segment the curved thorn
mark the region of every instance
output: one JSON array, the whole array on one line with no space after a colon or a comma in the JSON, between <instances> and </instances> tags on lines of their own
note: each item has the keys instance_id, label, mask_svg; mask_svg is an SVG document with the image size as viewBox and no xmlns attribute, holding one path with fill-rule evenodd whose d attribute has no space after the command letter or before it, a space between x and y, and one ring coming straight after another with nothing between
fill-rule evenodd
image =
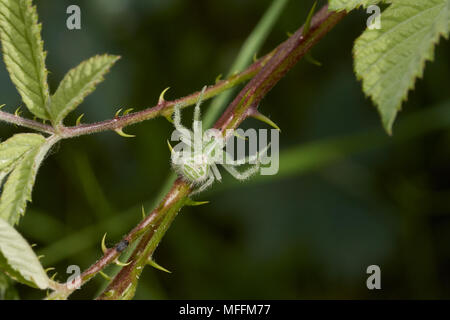
<instances>
[{"instance_id":1,"label":"curved thorn","mask_svg":"<svg viewBox=\"0 0 450 320\"><path fill-rule=\"evenodd\" d=\"M2 109L5 105L6 107L6 104L2 104L1 106L0 104L0 109Z\"/></svg>"},{"instance_id":2,"label":"curved thorn","mask_svg":"<svg viewBox=\"0 0 450 320\"><path fill-rule=\"evenodd\" d=\"M188 206L198 206L208 204L211 202L207 201L195 201L189 198L188 198L185 205Z\"/></svg>"},{"instance_id":3,"label":"curved thorn","mask_svg":"<svg viewBox=\"0 0 450 320\"><path fill-rule=\"evenodd\" d=\"M122 262L118 259L117 258L114 262L117 266L124 267L129 265L133 262L131 261L127 262L129 263L124 263Z\"/></svg>"},{"instance_id":4,"label":"curved thorn","mask_svg":"<svg viewBox=\"0 0 450 320\"><path fill-rule=\"evenodd\" d=\"M106 292L105 291L105 296L110 297L112 297L114 294L115 293L114 290L110 290Z\"/></svg>"},{"instance_id":5,"label":"curved thorn","mask_svg":"<svg viewBox=\"0 0 450 320\"><path fill-rule=\"evenodd\" d=\"M322 63L317 60L309 53L308 52L305 56L305 59L312 64L320 67L322 66Z\"/></svg>"},{"instance_id":6,"label":"curved thorn","mask_svg":"<svg viewBox=\"0 0 450 320\"><path fill-rule=\"evenodd\" d=\"M30 245L32 248L36 247L37 245L38 244L34 243Z\"/></svg>"},{"instance_id":7,"label":"curved thorn","mask_svg":"<svg viewBox=\"0 0 450 320\"><path fill-rule=\"evenodd\" d=\"M82 118L84 117L84 113L82 114L77 118L76 122L76 126L80 125L81 123Z\"/></svg>"},{"instance_id":8,"label":"curved thorn","mask_svg":"<svg viewBox=\"0 0 450 320\"><path fill-rule=\"evenodd\" d=\"M255 52L253 56L253 62L256 62L258 60L257 56L257 52Z\"/></svg>"},{"instance_id":9,"label":"curved thorn","mask_svg":"<svg viewBox=\"0 0 450 320\"><path fill-rule=\"evenodd\" d=\"M144 218L145 220L146 215L144 205L142 205L141 210L143 220Z\"/></svg>"},{"instance_id":10,"label":"curved thorn","mask_svg":"<svg viewBox=\"0 0 450 320\"><path fill-rule=\"evenodd\" d=\"M246 141L249 139L240 135L235 131L233 131L233 135L238 138Z\"/></svg>"},{"instance_id":11,"label":"curved thorn","mask_svg":"<svg viewBox=\"0 0 450 320\"><path fill-rule=\"evenodd\" d=\"M47 273L56 269L54 267L50 267L44 270L46 273Z\"/></svg>"},{"instance_id":12,"label":"curved thorn","mask_svg":"<svg viewBox=\"0 0 450 320\"><path fill-rule=\"evenodd\" d=\"M121 127L120 129L116 129L115 132L121 136L127 138L132 138L137 136L134 135L126 134Z\"/></svg>"},{"instance_id":13,"label":"curved thorn","mask_svg":"<svg viewBox=\"0 0 450 320\"><path fill-rule=\"evenodd\" d=\"M130 109L126 109L123 114L123 116L126 116L127 115L135 109L133 108L128 108Z\"/></svg>"},{"instance_id":14,"label":"curved thorn","mask_svg":"<svg viewBox=\"0 0 450 320\"><path fill-rule=\"evenodd\" d=\"M215 82L216 84L222 80L222 76L224 75L220 74L216 77Z\"/></svg>"},{"instance_id":15,"label":"curved thorn","mask_svg":"<svg viewBox=\"0 0 450 320\"><path fill-rule=\"evenodd\" d=\"M99 273L105 280L110 281L111 281L111 278L106 274L102 271L99 271Z\"/></svg>"},{"instance_id":16,"label":"curved thorn","mask_svg":"<svg viewBox=\"0 0 450 320\"><path fill-rule=\"evenodd\" d=\"M165 93L171 88L169 87L168 87L162 91L159 97L158 104L160 104L164 102L165 102L165 97L164 99Z\"/></svg>"},{"instance_id":17,"label":"curved thorn","mask_svg":"<svg viewBox=\"0 0 450 320\"><path fill-rule=\"evenodd\" d=\"M302 35L305 36L309 33L311 25L312 18L314 14L316 6L317 6L317 2L316 0L308 15L306 22L305 22L303 31Z\"/></svg>"},{"instance_id":18,"label":"curved thorn","mask_svg":"<svg viewBox=\"0 0 450 320\"><path fill-rule=\"evenodd\" d=\"M18 107L15 112L14 114L16 117L20 117L20 116L22 112L21 111L21 107Z\"/></svg>"},{"instance_id":19,"label":"curved thorn","mask_svg":"<svg viewBox=\"0 0 450 320\"><path fill-rule=\"evenodd\" d=\"M38 259L39 260L45 257L45 255L41 255L37 256Z\"/></svg>"},{"instance_id":20,"label":"curved thorn","mask_svg":"<svg viewBox=\"0 0 450 320\"><path fill-rule=\"evenodd\" d=\"M56 272L51 276L50 280L54 281L55 278L57 274L57 272Z\"/></svg>"},{"instance_id":21,"label":"curved thorn","mask_svg":"<svg viewBox=\"0 0 450 320\"><path fill-rule=\"evenodd\" d=\"M281 132L281 130L271 119L264 115L259 112L257 112L252 115L251 116L256 119L261 121L267 124Z\"/></svg>"},{"instance_id":22,"label":"curved thorn","mask_svg":"<svg viewBox=\"0 0 450 320\"><path fill-rule=\"evenodd\" d=\"M171 271L170 271L156 263L156 262L150 259L149 259L147 263L151 266L154 267L154 268L167 273L171 273Z\"/></svg>"},{"instance_id":23,"label":"curved thorn","mask_svg":"<svg viewBox=\"0 0 450 320\"><path fill-rule=\"evenodd\" d=\"M174 124L174 121L172 117L173 113L169 113L171 114L165 116L166 119L172 124Z\"/></svg>"},{"instance_id":24,"label":"curved thorn","mask_svg":"<svg viewBox=\"0 0 450 320\"><path fill-rule=\"evenodd\" d=\"M107 233L105 233L102 239L101 244L102 251L105 255L108 250L108 248L107 248L105 243L106 241L106 239Z\"/></svg>"},{"instance_id":25,"label":"curved thorn","mask_svg":"<svg viewBox=\"0 0 450 320\"><path fill-rule=\"evenodd\" d=\"M169 149L172 155L174 152L174 151L168 139L167 142Z\"/></svg>"},{"instance_id":26,"label":"curved thorn","mask_svg":"<svg viewBox=\"0 0 450 320\"><path fill-rule=\"evenodd\" d=\"M116 112L114 117L117 118L118 118L123 109L124 108L119 108L121 109L117 110L117 112Z\"/></svg>"}]
</instances>

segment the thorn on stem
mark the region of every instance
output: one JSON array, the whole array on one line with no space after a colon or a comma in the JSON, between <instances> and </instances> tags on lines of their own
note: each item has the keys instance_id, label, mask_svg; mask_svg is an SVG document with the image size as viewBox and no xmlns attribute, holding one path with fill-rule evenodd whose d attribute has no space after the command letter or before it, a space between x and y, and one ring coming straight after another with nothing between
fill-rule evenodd
<instances>
[{"instance_id":1,"label":"thorn on stem","mask_svg":"<svg viewBox=\"0 0 450 320\"><path fill-rule=\"evenodd\" d=\"M133 262L131 261L127 262L129 263L124 263L122 262L118 259L117 258L114 262L117 266L124 267L129 265Z\"/></svg>"},{"instance_id":2,"label":"thorn on stem","mask_svg":"<svg viewBox=\"0 0 450 320\"><path fill-rule=\"evenodd\" d=\"M111 278L106 274L102 271L99 271L99 273L105 280L110 281L111 281Z\"/></svg>"},{"instance_id":3,"label":"thorn on stem","mask_svg":"<svg viewBox=\"0 0 450 320\"><path fill-rule=\"evenodd\" d=\"M159 97L158 104L161 104L165 102L165 93L171 88L169 87L168 87L162 91Z\"/></svg>"},{"instance_id":4,"label":"thorn on stem","mask_svg":"<svg viewBox=\"0 0 450 320\"><path fill-rule=\"evenodd\" d=\"M267 124L279 131L281 132L281 129L268 117L264 115L257 111L250 115L254 118Z\"/></svg>"},{"instance_id":5,"label":"thorn on stem","mask_svg":"<svg viewBox=\"0 0 450 320\"><path fill-rule=\"evenodd\" d=\"M105 233L102 239L101 244L101 248L103 253L104 253L105 255L108 250L108 248L107 248L105 243L106 241L106 239L107 233Z\"/></svg>"},{"instance_id":6,"label":"thorn on stem","mask_svg":"<svg viewBox=\"0 0 450 320\"><path fill-rule=\"evenodd\" d=\"M118 129L116 129L115 132L119 135L126 138L132 138L136 137L135 135L131 135L124 132L122 128Z\"/></svg>"},{"instance_id":7,"label":"thorn on stem","mask_svg":"<svg viewBox=\"0 0 450 320\"><path fill-rule=\"evenodd\" d=\"M209 204L209 201L195 201L189 198L186 201L186 206L198 206L202 205Z\"/></svg>"},{"instance_id":8,"label":"thorn on stem","mask_svg":"<svg viewBox=\"0 0 450 320\"><path fill-rule=\"evenodd\" d=\"M77 118L76 122L76 126L80 125L81 123L82 118L84 117L84 113L82 114Z\"/></svg>"},{"instance_id":9,"label":"thorn on stem","mask_svg":"<svg viewBox=\"0 0 450 320\"><path fill-rule=\"evenodd\" d=\"M21 108L22 107L18 107L15 112L14 114L16 117L20 117L22 113Z\"/></svg>"},{"instance_id":10,"label":"thorn on stem","mask_svg":"<svg viewBox=\"0 0 450 320\"><path fill-rule=\"evenodd\" d=\"M148 262L148 264L156 269L157 269L164 272L169 273L171 273L171 271L170 271L165 268L161 266L151 259L149 259Z\"/></svg>"},{"instance_id":11,"label":"thorn on stem","mask_svg":"<svg viewBox=\"0 0 450 320\"><path fill-rule=\"evenodd\" d=\"M317 5L317 0L313 5L313 6L310 11L308 15L307 19L305 23L302 35L305 36L309 33L311 25L311 23L315 10L315 9Z\"/></svg>"}]
</instances>

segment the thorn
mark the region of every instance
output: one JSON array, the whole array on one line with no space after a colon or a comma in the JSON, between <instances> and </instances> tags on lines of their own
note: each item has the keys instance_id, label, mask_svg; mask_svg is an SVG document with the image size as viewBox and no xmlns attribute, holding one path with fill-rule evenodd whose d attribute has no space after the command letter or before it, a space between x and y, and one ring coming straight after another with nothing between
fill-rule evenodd
<instances>
[{"instance_id":1,"label":"thorn","mask_svg":"<svg viewBox=\"0 0 450 320\"><path fill-rule=\"evenodd\" d=\"M137 136L134 135L126 134L121 127L120 129L116 129L115 132L119 135L126 138L132 138Z\"/></svg>"},{"instance_id":2,"label":"thorn","mask_svg":"<svg viewBox=\"0 0 450 320\"><path fill-rule=\"evenodd\" d=\"M81 123L82 118L84 117L84 113L82 114L77 118L76 122L76 126L80 125Z\"/></svg>"},{"instance_id":3,"label":"thorn","mask_svg":"<svg viewBox=\"0 0 450 320\"><path fill-rule=\"evenodd\" d=\"M118 118L123 109L121 108L116 112L114 117L117 118Z\"/></svg>"},{"instance_id":4,"label":"thorn","mask_svg":"<svg viewBox=\"0 0 450 320\"><path fill-rule=\"evenodd\" d=\"M234 136L240 139L247 141L249 139L240 135L235 131L233 133Z\"/></svg>"},{"instance_id":5,"label":"thorn","mask_svg":"<svg viewBox=\"0 0 450 320\"><path fill-rule=\"evenodd\" d=\"M215 82L216 84L221 81L223 75L221 74L220 74L216 77Z\"/></svg>"},{"instance_id":6,"label":"thorn","mask_svg":"<svg viewBox=\"0 0 450 320\"><path fill-rule=\"evenodd\" d=\"M142 205L141 210L143 220L144 218L145 220L146 216L144 205Z\"/></svg>"},{"instance_id":7,"label":"thorn","mask_svg":"<svg viewBox=\"0 0 450 320\"><path fill-rule=\"evenodd\" d=\"M1 109L7 104L2 104L1 106L0 104L0 109Z\"/></svg>"},{"instance_id":8,"label":"thorn","mask_svg":"<svg viewBox=\"0 0 450 320\"><path fill-rule=\"evenodd\" d=\"M123 114L123 116L125 116L129 114L130 112L134 110L134 108L130 108L126 110L125 110Z\"/></svg>"},{"instance_id":9,"label":"thorn","mask_svg":"<svg viewBox=\"0 0 450 320\"><path fill-rule=\"evenodd\" d=\"M105 291L105 296L110 297L112 297L114 295L115 291L114 290L110 290L106 292Z\"/></svg>"},{"instance_id":10,"label":"thorn","mask_svg":"<svg viewBox=\"0 0 450 320\"><path fill-rule=\"evenodd\" d=\"M57 274L57 272L56 272L51 276L50 280L54 281L55 278Z\"/></svg>"},{"instance_id":11,"label":"thorn","mask_svg":"<svg viewBox=\"0 0 450 320\"><path fill-rule=\"evenodd\" d=\"M188 198L186 201L185 205L190 206L198 206L202 205L209 204L209 201L193 201L192 199Z\"/></svg>"},{"instance_id":12,"label":"thorn","mask_svg":"<svg viewBox=\"0 0 450 320\"><path fill-rule=\"evenodd\" d=\"M174 123L172 116L173 113L170 114L165 116L165 117L171 124L175 124Z\"/></svg>"},{"instance_id":13,"label":"thorn","mask_svg":"<svg viewBox=\"0 0 450 320\"><path fill-rule=\"evenodd\" d=\"M252 117L265 123L276 129L281 132L281 130L271 119L264 115L259 112L256 112L256 113L252 115Z\"/></svg>"},{"instance_id":14,"label":"thorn","mask_svg":"<svg viewBox=\"0 0 450 320\"><path fill-rule=\"evenodd\" d=\"M174 151L168 139L167 142L169 149L172 155L174 152Z\"/></svg>"},{"instance_id":15,"label":"thorn","mask_svg":"<svg viewBox=\"0 0 450 320\"><path fill-rule=\"evenodd\" d=\"M56 269L53 267L51 267L44 270L46 273L47 273Z\"/></svg>"},{"instance_id":16,"label":"thorn","mask_svg":"<svg viewBox=\"0 0 450 320\"><path fill-rule=\"evenodd\" d=\"M21 111L21 107L18 107L15 112L16 113L14 113L16 117L20 117L20 116L22 112Z\"/></svg>"},{"instance_id":17,"label":"thorn","mask_svg":"<svg viewBox=\"0 0 450 320\"><path fill-rule=\"evenodd\" d=\"M33 248L37 246L37 244L34 243L34 244L29 245Z\"/></svg>"},{"instance_id":18,"label":"thorn","mask_svg":"<svg viewBox=\"0 0 450 320\"><path fill-rule=\"evenodd\" d=\"M302 35L305 36L309 33L312 19L313 15L314 15L315 9L317 5L317 1L316 1L311 9L309 13L306 21L304 26L303 33Z\"/></svg>"},{"instance_id":19,"label":"thorn","mask_svg":"<svg viewBox=\"0 0 450 320\"><path fill-rule=\"evenodd\" d=\"M111 281L111 278L106 274L102 271L99 271L99 273L105 280L110 281Z\"/></svg>"},{"instance_id":20,"label":"thorn","mask_svg":"<svg viewBox=\"0 0 450 320\"><path fill-rule=\"evenodd\" d=\"M166 87L168 88L164 89L160 95L158 102L158 104L164 103L165 101L165 97L164 99L165 94L170 88L171 87Z\"/></svg>"},{"instance_id":21,"label":"thorn","mask_svg":"<svg viewBox=\"0 0 450 320\"><path fill-rule=\"evenodd\" d=\"M308 53L305 55L305 59L312 64L320 67L322 66L322 63L317 60L313 57L312 56L310 53Z\"/></svg>"},{"instance_id":22,"label":"thorn","mask_svg":"<svg viewBox=\"0 0 450 320\"><path fill-rule=\"evenodd\" d=\"M41 255L37 256L38 260L40 260L46 256L44 255Z\"/></svg>"},{"instance_id":23,"label":"thorn","mask_svg":"<svg viewBox=\"0 0 450 320\"><path fill-rule=\"evenodd\" d=\"M102 251L105 255L108 250L108 248L107 248L105 243L106 239L107 233L105 233L102 239L101 244Z\"/></svg>"},{"instance_id":24,"label":"thorn","mask_svg":"<svg viewBox=\"0 0 450 320\"><path fill-rule=\"evenodd\" d=\"M156 269L157 269L164 272L169 273L171 273L171 271L170 271L156 263L156 262L150 259L148 260L148 264Z\"/></svg>"},{"instance_id":25,"label":"thorn","mask_svg":"<svg viewBox=\"0 0 450 320\"><path fill-rule=\"evenodd\" d=\"M258 60L256 51L253 56L253 62L256 62Z\"/></svg>"},{"instance_id":26,"label":"thorn","mask_svg":"<svg viewBox=\"0 0 450 320\"><path fill-rule=\"evenodd\" d=\"M290 37L294 34L293 33L288 31L287 33L286 31L286 35L289 37Z\"/></svg>"},{"instance_id":27,"label":"thorn","mask_svg":"<svg viewBox=\"0 0 450 320\"><path fill-rule=\"evenodd\" d=\"M129 265L133 262L131 261L127 262L129 263L124 263L122 262L118 259L117 258L114 262L117 266L124 267Z\"/></svg>"}]
</instances>

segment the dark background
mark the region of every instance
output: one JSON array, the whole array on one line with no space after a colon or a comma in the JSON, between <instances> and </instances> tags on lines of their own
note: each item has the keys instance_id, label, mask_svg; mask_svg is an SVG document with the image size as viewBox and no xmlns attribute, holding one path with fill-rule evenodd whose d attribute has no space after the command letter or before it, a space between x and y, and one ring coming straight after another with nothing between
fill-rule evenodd
<instances>
[{"instance_id":1,"label":"dark background","mask_svg":"<svg viewBox=\"0 0 450 320\"><path fill-rule=\"evenodd\" d=\"M211 200L209 205L183 209L156 252L156 260L174 273L168 274L149 268L143 272L136 299L201 299L430 298L450 298L450 160L449 43L442 40L433 63L428 63L424 80L419 80L398 118L392 138L383 132L376 108L364 96L352 69L352 43L365 27L367 15L361 10L345 18L312 52L324 64L321 68L302 61L262 100L261 109L282 128L280 147L282 151L279 176L237 183L226 173L224 182L201 196L201 200ZM155 105L161 91L170 85L167 99L181 97L212 83L219 73L226 74L244 41L271 2L267 0L190 1L186 0L104 0L67 1L36 0L43 29L51 87L54 91L65 73L84 59L99 53L119 54L123 57L100 86L65 122L71 126L82 112L87 123L111 118L120 107L140 109ZM56 267L58 281L66 281L66 266L75 264L84 269L101 256L100 243L103 233L108 232L108 244L113 245L139 221L141 204L150 210L161 186L170 172L169 153L166 142L174 127L164 118L157 118L126 129L138 138L126 139L109 132L62 142L52 153L40 170L33 194L33 201L18 228L31 243L37 243L37 253L47 255L42 261L46 267ZM313 2L291 0L259 54L268 52L302 24ZM2 65L0 69L0 102L8 104L5 110L13 112L21 100ZM76 3L82 8L82 31L69 31L66 27L66 7ZM366 287L366 267L379 264L382 274L382 290L369 291ZM72 298L92 298L105 281L98 277ZM41 292L17 285L23 299L42 298ZM0 133L3 140L20 130L1 123ZM245 126L265 127L261 123L248 121Z\"/></svg>"}]
</instances>

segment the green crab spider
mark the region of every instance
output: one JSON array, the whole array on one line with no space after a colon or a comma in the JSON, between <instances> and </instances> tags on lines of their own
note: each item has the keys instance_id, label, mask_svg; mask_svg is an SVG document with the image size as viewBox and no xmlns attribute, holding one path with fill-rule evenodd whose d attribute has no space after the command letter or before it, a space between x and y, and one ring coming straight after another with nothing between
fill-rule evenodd
<instances>
[{"instance_id":1,"label":"green crab spider","mask_svg":"<svg viewBox=\"0 0 450 320\"><path fill-rule=\"evenodd\" d=\"M245 158L244 163L256 163L245 171L241 172L235 168L236 164L228 164L223 162L227 155L223 148L226 146L225 139L218 130L216 135L211 129L206 132L206 139L203 139L204 133L202 130L200 116L200 107L206 87L203 88L195 107L192 131L183 126L181 122L181 109L182 105L178 104L174 106L173 120L174 126L178 135L177 137L181 142L177 147L182 150L177 151L168 143L171 154L172 167L179 176L194 187L191 195L203 192L213 184L215 180L221 181L222 177L218 168L218 164L222 165L226 171L238 180L245 180L257 173L260 168L260 153L265 154L270 145L268 144L263 151L251 156Z\"/></svg>"}]
</instances>

